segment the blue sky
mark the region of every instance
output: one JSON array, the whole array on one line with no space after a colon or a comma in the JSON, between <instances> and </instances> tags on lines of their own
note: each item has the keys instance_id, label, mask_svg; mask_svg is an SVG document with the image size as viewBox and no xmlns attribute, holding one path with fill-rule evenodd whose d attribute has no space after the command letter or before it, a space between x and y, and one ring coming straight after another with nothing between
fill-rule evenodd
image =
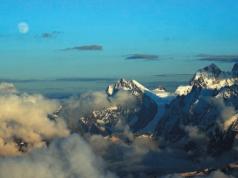
<instances>
[{"instance_id":1,"label":"blue sky","mask_svg":"<svg viewBox=\"0 0 238 178\"><path fill-rule=\"evenodd\" d=\"M233 63L228 60L231 55L238 60L238 0L232 0L119 0L29 0L1 0L0 11L0 78L46 78L69 77L128 77L169 73L192 73L197 69L213 62L225 69L230 69ZM90 46L91 45L101 45L103 50L75 50L74 47ZM24 34L19 32L18 25L21 21L29 24L29 32ZM126 60L127 56L139 54L145 57L132 60ZM198 60L197 54L206 54L209 60ZM144 56L156 55L159 59L151 60ZM227 61L218 62L215 58L224 56Z\"/></svg>"}]
</instances>

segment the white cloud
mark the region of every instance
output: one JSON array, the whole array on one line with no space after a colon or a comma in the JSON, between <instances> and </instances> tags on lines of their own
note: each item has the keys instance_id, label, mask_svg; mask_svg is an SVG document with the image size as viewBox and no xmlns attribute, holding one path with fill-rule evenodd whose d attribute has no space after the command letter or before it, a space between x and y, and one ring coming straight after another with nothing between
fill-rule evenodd
<instances>
[{"instance_id":1,"label":"white cloud","mask_svg":"<svg viewBox=\"0 0 238 178\"><path fill-rule=\"evenodd\" d=\"M11 83L7 83L3 82L4 83L0 83L0 94L6 94L17 93L17 90L15 86Z\"/></svg>"},{"instance_id":2,"label":"white cloud","mask_svg":"<svg viewBox=\"0 0 238 178\"><path fill-rule=\"evenodd\" d=\"M64 139L56 139L50 144L48 148L41 149L39 150L35 150L28 154L18 157L14 157L0 158L0 177L19 178L58 178L115 178L116 176L109 172L105 170L103 160L96 156L92 151L88 144L78 135L72 135Z\"/></svg>"},{"instance_id":3,"label":"white cloud","mask_svg":"<svg viewBox=\"0 0 238 178\"><path fill-rule=\"evenodd\" d=\"M41 147L45 145L47 141L57 137L63 137L68 136L69 132L63 119L59 118L55 120L50 120L47 115L53 113L59 108L59 103L55 101L49 100L40 95L36 95L20 94L9 93L9 88L13 88L13 86L9 84L0 84L1 91L6 90L5 94L0 94L0 155L12 155L21 154L19 144L27 143L25 151L29 151L33 148Z\"/></svg>"}]
</instances>

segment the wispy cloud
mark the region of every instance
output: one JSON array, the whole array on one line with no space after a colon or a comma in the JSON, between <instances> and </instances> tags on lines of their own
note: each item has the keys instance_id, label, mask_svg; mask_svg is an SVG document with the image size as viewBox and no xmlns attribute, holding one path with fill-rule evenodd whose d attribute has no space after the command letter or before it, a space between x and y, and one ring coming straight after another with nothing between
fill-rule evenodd
<instances>
[{"instance_id":1,"label":"wispy cloud","mask_svg":"<svg viewBox=\"0 0 238 178\"><path fill-rule=\"evenodd\" d=\"M51 32L45 32L40 35L41 38L45 39L49 39L57 37L61 32L57 31L53 31Z\"/></svg>"},{"instance_id":2,"label":"wispy cloud","mask_svg":"<svg viewBox=\"0 0 238 178\"><path fill-rule=\"evenodd\" d=\"M198 60L204 61L208 61L223 62L238 62L238 55L220 55L204 54L199 54L195 56Z\"/></svg>"},{"instance_id":3,"label":"wispy cloud","mask_svg":"<svg viewBox=\"0 0 238 178\"><path fill-rule=\"evenodd\" d=\"M126 58L126 60L145 60L150 61L159 60L159 56L158 55L148 54L130 54L132 55L128 55Z\"/></svg>"},{"instance_id":4,"label":"wispy cloud","mask_svg":"<svg viewBox=\"0 0 238 178\"><path fill-rule=\"evenodd\" d=\"M101 51L103 50L103 46L99 45L84 45L80 46L76 46L68 48L65 48L61 50L63 51Z\"/></svg>"}]
</instances>

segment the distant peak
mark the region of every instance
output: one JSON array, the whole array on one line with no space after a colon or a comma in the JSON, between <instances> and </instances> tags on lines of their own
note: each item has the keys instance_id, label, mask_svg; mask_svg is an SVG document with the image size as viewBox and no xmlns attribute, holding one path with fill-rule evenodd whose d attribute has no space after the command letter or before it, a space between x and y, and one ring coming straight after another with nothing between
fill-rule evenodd
<instances>
[{"instance_id":1,"label":"distant peak","mask_svg":"<svg viewBox=\"0 0 238 178\"><path fill-rule=\"evenodd\" d=\"M210 73L215 74L215 76L218 76L222 71L221 70L218 66L213 63L203 68L202 70L207 72Z\"/></svg>"},{"instance_id":2,"label":"distant peak","mask_svg":"<svg viewBox=\"0 0 238 178\"><path fill-rule=\"evenodd\" d=\"M166 88L162 86L159 86L153 90L162 91L166 91L167 92Z\"/></svg>"},{"instance_id":3,"label":"distant peak","mask_svg":"<svg viewBox=\"0 0 238 178\"><path fill-rule=\"evenodd\" d=\"M122 90L127 91L131 91L133 95L138 95L142 93L146 90L149 90L141 84L135 80L127 80L123 78L122 78L115 83L108 86L106 90L106 93L110 96L114 95L117 91Z\"/></svg>"},{"instance_id":4,"label":"distant peak","mask_svg":"<svg viewBox=\"0 0 238 178\"><path fill-rule=\"evenodd\" d=\"M216 65L212 63L212 64L209 65L203 68L198 70L195 74L194 78L195 80L201 77L215 77L215 78L219 77L219 76L222 72L222 70Z\"/></svg>"},{"instance_id":5,"label":"distant peak","mask_svg":"<svg viewBox=\"0 0 238 178\"><path fill-rule=\"evenodd\" d=\"M237 82L236 77L238 77L238 63L233 66L232 72L226 72L221 70L217 65L213 64L211 64L207 66L202 69L198 70L193 77L190 83L190 85L195 86L206 88L218 89L225 86L230 86Z\"/></svg>"},{"instance_id":6,"label":"distant peak","mask_svg":"<svg viewBox=\"0 0 238 178\"><path fill-rule=\"evenodd\" d=\"M212 64L209 65L203 68L198 70L195 74L190 83L192 84L190 85L197 86L208 87L210 85L210 81L211 82L218 79L222 72L222 70L216 65L212 63Z\"/></svg>"},{"instance_id":7,"label":"distant peak","mask_svg":"<svg viewBox=\"0 0 238 178\"><path fill-rule=\"evenodd\" d=\"M118 81L120 81L120 83L127 83L128 81L126 79L122 78Z\"/></svg>"},{"instance_id":8,"label":"distant peak","mask_svg":"<svg viewBox=\"0 0 238 178\"><path fill-rule=\"evenodd\" d=\"M232 74L234 77L238 77L238 63L235 63L232 69Z\"/></svg>"}]
</instances>

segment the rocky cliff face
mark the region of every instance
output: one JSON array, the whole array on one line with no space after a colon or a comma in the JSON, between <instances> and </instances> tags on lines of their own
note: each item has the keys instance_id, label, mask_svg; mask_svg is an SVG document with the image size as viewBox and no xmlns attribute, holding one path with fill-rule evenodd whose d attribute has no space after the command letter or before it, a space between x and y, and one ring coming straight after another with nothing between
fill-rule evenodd
<instances>
[{"instance_id":1,"label":"rocky cliff face","mask_svg":"<svg viewBox=\"0 0 238 178\"><path fill-rule=\"evenodd\" d=\"M134 114L134 117L129 124L132 132L146 133L153 133L154 129L164 110L165 105L170 102L170 100L174 98L174 95L168 92L165 88L161 87L157 88L153 90L150 90L138 82L134 80L126 81L128 80L122 79L120 80L114 84L109 85L106 90L106 93L111 97L120 91L127 91L131 93L133 95L139 98L140 98L141 103L140 108L137 113Z\"/></svg>"},{"instance_id":2,"label":"rocky cliff face","mask_svg":"<svg viewBox=\"0 0 238 178\"><path fill-rule=\"evenodd\" d=\"M132 132L137 132L147 126L150 121L153 120L158 110L156 102L146 93L151 91L145 87L141 84L134 80L128 81L124 79L120 79L120 80L113 84L109 85L106 89L106 93L108 96L109 100L116 96L117 92L126 92L130 95L134 96L137 102L135 106L137 108L130 108L123 106L114 106L112 110L112 108L105 108L101 110L94 111L88 115L80 119L81 130L84 132L88 132L97 134L101 134L105 135L112 134L122 131L128 126ZM164 94L165 91L159 90L155 90L161 94ZM157 97L154 93L154 97L158 98Z\"/></svg>"},{"instance_id":3,"label":"rocky cliff face","mask_svg":"<svg viewBox=\"0 0 238 178\"><path fill-rule=\"evenodd\" d=\"M134 80L130 80L120 79L115 83L108 86L105 91L105 95L106 99L109 104L104 107L99 107L99 109L93 109L87 112L82 115L76 113L73 117L79 116L77 124L76 131L79 131L83 134L88 133L95 134L108 135L113 134L124 131L122 130L129 126L131 132L149 133L152 134L154 130L158 120L162 113L161 110L168 102L168 98L174 98L171 94L163 88L158 88L154 90L150 90L138 82ZM127 93L124 96L133 98L134 101L133 106L127 103L123 103L113 102L115 99L120 101L121 93ZM78 110L80 110L80 106L77 107L70 111L67 111L67 104L63 109L62 113L73 113ZM73 106L78 105L74 103ZM146 130L142 129L146 128Z\"/></svg>"},{"instance_id":4,"label":"rocky cliff face","mask_svg":"<svg viewBox=\"0 0 238 178\"><path fill-rule=\"evenodd\" d=\"M148 96L144 94L142 97L142 103L141 107L139 111L136 115L137 120L133 123L135 124L131 124L131 129L135 132L139 131L144 128L148 125L150 121L154 119L159 109L156 103Z\"/></svg>"}]
</instances>

